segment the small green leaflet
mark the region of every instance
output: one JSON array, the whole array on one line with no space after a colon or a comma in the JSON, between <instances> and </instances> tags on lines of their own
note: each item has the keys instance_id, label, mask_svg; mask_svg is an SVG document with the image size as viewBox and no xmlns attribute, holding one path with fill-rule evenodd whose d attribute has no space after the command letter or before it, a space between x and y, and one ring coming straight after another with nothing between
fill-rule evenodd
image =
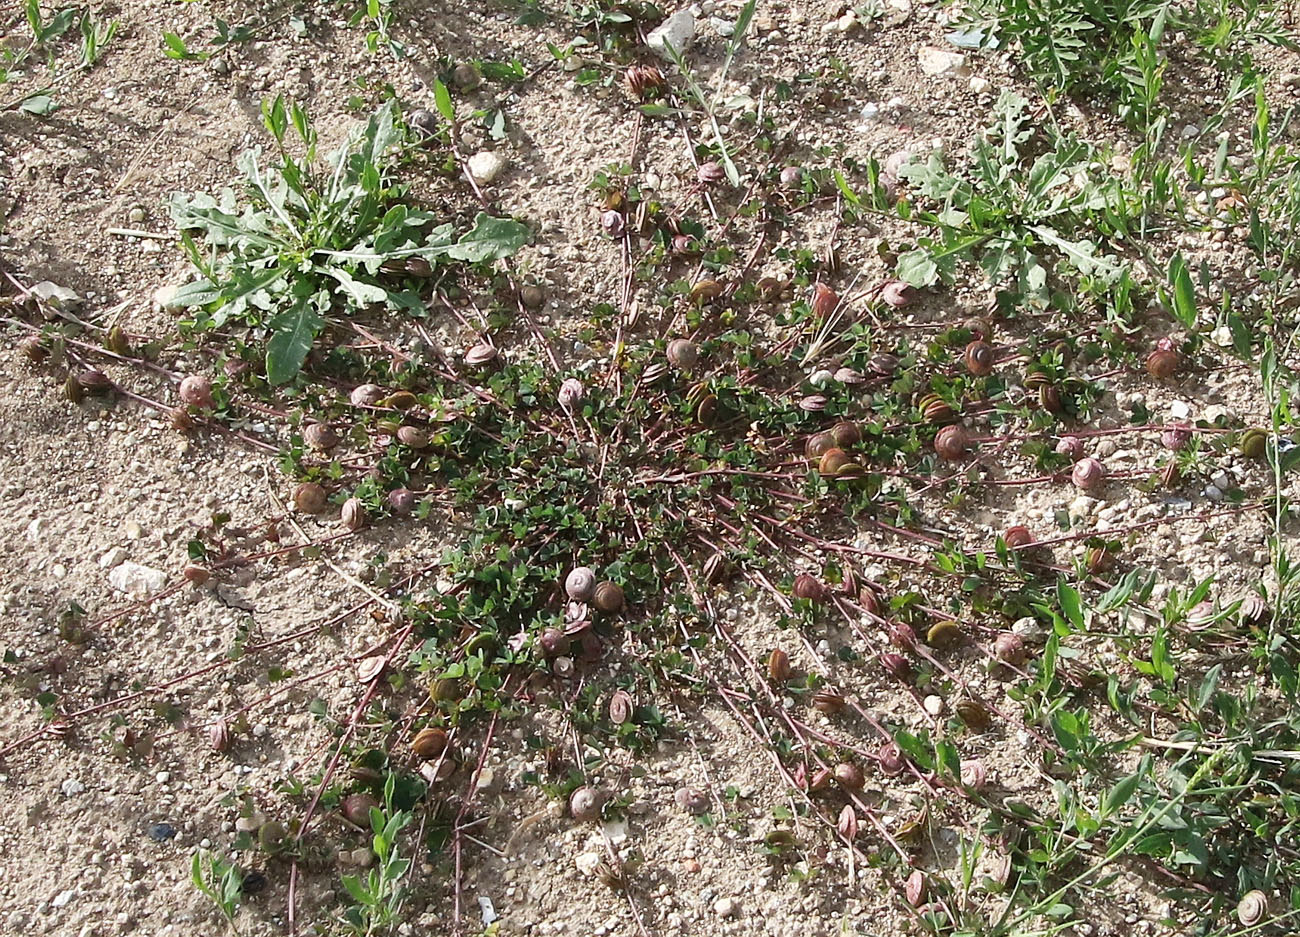
<instances>
[{"instance_id":1,"label":"small green leaflet","mask_svg":"<svg viewBox=\"0 0 1300 937\"><path fill-rule=\"evenodd\" d=\"M440 80L434 79L434 97L436 109L448 123L455 123L455 110L451 100L449 92L445 85Z\"/></svg>"},{"instance_id":2,"label":"small green leaflet","mask_svg":"<svg viewBox=\"0 0 1300 937\"><path fill-rule=\"evenodd\" d=\"M1063 615L1075 631L1080 631L1084 629L1084 619L1080 595L1074 588L1061 580L1058 584L1057 591L1058 599Z\"/></svg>"},{"instance_id":3,"label":"small green leaflet","mask_svg":"<svg viewBox=\"0 0 1300 937\"><path fill-rule=\"evenodd\" d=\"M1195 327L1197 315L1194 286L1186 263L1181 254L1176 254L1170 264L1169 277L1173 290L1173 312L1184 327L1190 329Z\"/></svg>"}]
</instances>

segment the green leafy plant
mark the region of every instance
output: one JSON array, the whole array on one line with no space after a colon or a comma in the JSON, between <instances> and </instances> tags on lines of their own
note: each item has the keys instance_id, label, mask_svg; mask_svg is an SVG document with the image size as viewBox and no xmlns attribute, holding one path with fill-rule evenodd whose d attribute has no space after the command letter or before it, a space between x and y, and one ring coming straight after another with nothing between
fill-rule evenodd
<instances>
[{"instance_id":1,"label":"green leafy plant","mask_svg":"<svg viewBox=\"0 0 1300 937\"><path fill-rule=\"evenodd\" d=\"M278 158L264 167L260 147L241 155L238 164L244 176L243 200L230 188L215 196L175 194L170 203L171 216L183 235L184 247L202 276L178 290L171 304L198 310L195 326L210 330L239 322L266 340L266 378L276 386L294 380L317 336L333 316L352 316L366 309L399 310L416 317L424 313L424 305L414 279L436 275L436 266L451 261L486 263L513 255L530 237L527 227L516 221L479 214L472 229L458 237L455 225L404 203L406 188L393 179L392 169L404 138L394 102L386 103L321 166L315 166L317 135L302 107L279 98L263 104L263 118L278 147ZM290 125L305 146L305 155L295 159L284 146ZM190 233L201 232L205 243L202 250Z\"/></svg>"},{"instance_id":2,"label":"green leafy plant","mask_svg":"<svg viewBox=\"0 0 1300 937\"><path fill-rule=\"evenodd\" d=\"M397 835L412 821L413 813L395 808L394 797L396 776L390 773L385 783L383 807L371 807L369 817L373 834L372 845L377 861L364 880L358 875L343 875L342 882L355 904L344 913L344 922L352 933L367 936L388 931L396 919L406 892L402 882L412 860L400 856L396 848Z\"/></svg>"},{"instance_id":3,"label":"green leafy plant","mask_svg":"<svg viewBox=\"0 0 1300 937\"><path fill-rule=\"evenodd\" d=\"M243 875L237 865L225 857L207 850L199 850L194 853L191 863L191 881L199 891L213 901L226 919L232 931L238 934L235 924L235 914L237 910L243 884Z\"/></svg>"},{"instance_id":4,"label":"green leafy plant","mask_svg":"<svg viewBox=\"0 0 1300 937\"><path fill-rule=\"evenodd\" d=\"M948 169L940 155L934 153L926 162L904 166L899 175L914 184L919 194L939 207L914 213L909 202L900 203L901 215L932 227L935 235L919 238L917 247L898 256L898 277L915 286L928 286L940 280L951 281L962 262L977 264L993 284L1014 283L1019 294L1040 306L1048 300L1048 258L1063 260L1081 275L1109 280L1119 278L1123 268L1116 260L1103 254L1089 230L1098 215L1121 217L1127 212L1129 197L1117 180L1094 172L1096 152L1089 144L1071 137L1052 135L1049 149L1026 164L1023 154L1031 142L1041 144L1030 122L1027 100L1010 90L1002 95L994 109L994 123L975 144L969 172L959 175Z\"/></svg>"}]
</instances>

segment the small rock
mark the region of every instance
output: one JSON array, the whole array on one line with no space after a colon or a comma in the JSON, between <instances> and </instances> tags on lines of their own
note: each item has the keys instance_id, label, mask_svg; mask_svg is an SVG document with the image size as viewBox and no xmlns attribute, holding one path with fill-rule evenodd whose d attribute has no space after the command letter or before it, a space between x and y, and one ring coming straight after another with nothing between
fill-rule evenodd
<instances>
[{"instance_id":1,"label":"small rock","mask_svg":"<svg viewBox=\"0 0 1300 937\"><path fill-rule=\"evenodd\" d=\"M145 830L149 838L157 842L165 842L175 837L177 832L173 826L165 822L151 823Z\"/></svg>"},{"instance_id":2,"label":"small rock","mask_svg":"<svg viewBox=\"0 0 1300 937\"><path fill-rule=\"evenodd\" d=\"M478 896L477 900L480 907L482 923L485 927L491 924L498 919L492 900L486 896Z\"/></svg>"},{"instance_id":3,"label":"small rock","mask_svg":"<svg viewBox=\"0 0 1300 937\"><path fill-rule=\"evenodd\" d=\"M711 17L709 21L711 27L721 38L729 38L735 33L735 24L721 17Z\"/></svg>"},{"instance_id":4,"label":"small rock","mask_svg":"<svg viewBox=\"0 0 1300 937\"><path fill-rule=\"evenodd\" d=\"M114 547L103 554L98 561L101 568L107 569L111 569L121 564L129 554L125 548L121 547Z\"/></svg>"},{"instance_id":5,"label":"small rock","mask_svg":"<svg viewBox=\"0 0 1300 937\"><path fill-rule=\"evenodd\" d=\"M1169 408L1170 416L1175 419L1184 419L1190 416L1190 407L1185 401L1177 400L1171 403Z\"/></svg>"},{"instance_id":6,"label":"small rock","mask_svg":"<svg viewBox=\"0 0 1300 937\"><path fill-rule=\"evenodd\" d=\"M932 47L925 47L918 51L918 59L923 74L935 76L947 74L962 75L967 72L966 55Z\"/></svg>"},{"instance_id":7,"label":"small rock","mask_svg":"<svg viewBox=\"0 0 1300 937\"><path fill-rule=\"evenodd\" d=\"M125 524L125 534L128 539L134 540L138 540L142 538L144 534L143 528L138 522L132 521Z\"/></svg>"},{"instance_id":8,"label":"small rock","mask_svg":"<svg viewBox=\"0 0 1300 937\"><path fill-rule=\"evenodd\" d=\"M479 184L489 184L497 179L505 169L507 165L505 158L500 154L494 151L482 151L469 158L467 162L467 170L472 179Z\"/></svg>"},{"instance_id":9,"label":"small rock","mask_svg":"<svg viewBox=\"0 0 1300 937\"><path fill-rule=\"evenodd\" d=\"M649 33L646 38L646 46L666 60L672 61L672 57L668 50L669 46L678 53L684 54L694 40L696 33L696 26L694 16L689 9L683 9L670 16L661 24Z\"/></svg>"},{"instance_id":10,"label":"small rock","mask_svg":"<svg viewBox=\"0 0 1300 937\"><path fill-rule=\"evenodd\" d=\"M971 91L977 94L982 94L988 91L991 87L991 83L988 79L981 76L974 76L970 79L969 86Z\"/></svg>"},{"instance_id":11,"label":"small rock","mask_svg":"<svg viewBox=\"0 0 1300 937\"><path fill-rule=\"evenodd\" d=\"M728 897L724 897L717 900L714 905L714 911L719 917L726 918L734 917L737 913L739 909L738 903L734 900Z\"/></svg>"},{"instance_id":12,"label":"small rock","mask_svg":"<svg viewBox=\"0 0 1300 937\"><path fill-rule=\"evenodd\" d=\"M1211 484L1204 487L1203 494L1210 500L1216 502L1222 501L1223 497L1223 493L1221 489L1216 486Z\"/></svg>"},{"instance_id":13,"label":"small rock","mask_svg":"<svg viewBox=\"0 0 1300 937\"><path fill-rule=\"evenodd\" d=\"M932 694L925 697L922 704L925 711L932 717L937 717L943 713L944 709L944 701L940 696Z\"/></svg>"},{"instance_id":14,"label":"small rock","mask_svg":"<svg viewBox=\"0 0 1300 937\"><path fill-rule=\"evenodd\" d=\"M146 211L141 207L138 206L131 209L128 214L128 221L133 224L139 224L145 221L147 217Z\"/></svg>"},{"instance_id":15,"label":"small rock","mask_svg":"<svg viewBox=\"0 0 1300 937\"><path fill-rule=\"evenodd\" d=\"M50 902L53 908L62 908L69 904L75 896L75 890L68 889L61 892Z\"/></svg>"},{"instance_id":16,"label":"small rock","mask_svg":"<svg viewBox=\"0 0 1300 937\"><path fill-rule=\"evenodd\" d=\"M109 582L112 587L135 598L144 598L165 588L167 580L166 573L134 562L122 562L109 572Z\"/></svg>"},{"instance_id":17,"label":"small rock","mask_svg":"<svg viewBox=\"0 0 1300 937\"><path fill-rule=\"evenodd\" d=\"M68 778L61 784L61 791L65 797L72 797L84 792L86 789L84 784L75 778Z\"/></svg>"},{"instance_id":18,"label":"small rock","mask_svg":"<svg viewBox=\"0 0 1300 937\"><path fill-rule=\"evenodd\" d=\"M575 865L581 873L589 877L595 874L602 861L601 855L593 850L579 854L575 859Z\"/></svg>"}]
</instances>

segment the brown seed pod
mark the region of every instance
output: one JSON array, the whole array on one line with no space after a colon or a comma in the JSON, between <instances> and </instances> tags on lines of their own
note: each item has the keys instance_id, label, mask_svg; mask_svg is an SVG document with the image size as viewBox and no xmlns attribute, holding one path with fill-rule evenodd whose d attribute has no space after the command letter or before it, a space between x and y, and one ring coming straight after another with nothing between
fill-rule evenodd
<instances>
[{"instance_id":1,"label":"brown seed pod","mask_svg":"<svg viewBox=\"0 0 1300 937\"><path fill-rule=\"evenodd\" d=\"M566 577L564 585L566 592L570 599L581 602L589 602L594 596L597 583L594 571L590 567L580 566L570 571Z\"/></svg>"},{"instance_id":2,"label":"brown seed pod","mask_svg":"<svg viewBox=\"0 0 1300 937\"><path fill-rule=\"evenodd\" d=\"M865 382L867 378L862 372L850 367L841 367L836 370L833 375L835 381L847 385L857 385Z\"/></svg>"},{"instance_id":3,"label":"brown seed pod","mask_svg":"<svg viewBox=\"0 0 1300 937\"><path fill-rule=\"evenodd\" d=\"M861 430L856 424L848 421L841 421L833 426L829 432L838 446L842 448L848 448L860 442L862 438Z\"/></svg>"},{"instance_id":4,"label":"brown seed pod","mask_svg":"<svg viewBox=\"0 0 1300 937\"><path fill-rule=\"evenodd\" d=\"M211 381L207 376L194 374L186 377L180 383L178 393L183 404L209 410L214 404Z\"/></svg>"},{"instance_id":5,"label":"brown seed pod","mask_svg":"<svg viewBox=\"0 0 1300 937\"><path fill-rule=\"evenodd\" d=\"M818 466L819 473L824 476L833 477L843 474L847 474L857 467L849 455L840 448L831 448L821 456Z\"/></svg>"},{"instance_id":6,"label":"brown seed pod","mask_svg":"<svg viewBox=\"0 0 1300 937\"><path fill-rule=\"evenodd\" d=\"M71 402L78 405L84 398L85 394L82 386L75 375L69 375L66 379L63 386L64 396Z\"/></svg>"},{"instance_id":7,"label":"brown seed pod","mask_svg":"<svg viewBox=\"0 0 1300 937\"><path fill-rule=\"evenodd\" d=\"M880 655L880 663L885 670L900 681L906 682L910 680L912 673L911 665L908 659L897 653L891 652L885 652Z\"/></svg>"},{"instance_id":8,"label":"brown seed pod","mask_svg":"<svg viewBox=\"0 0 1300 937\"><path fill-rule=\"evenodd\" d=\"M895 777L901 774L906 766L906 760L900 747L895 743L891 741L882 744L877 753L877 759L881 772L889 777Z\"/></svg>"},{"instance_id":9,"label":"brown seed pod","mask_svg":"<svg viewBox=\"0 0 1300 937\"><path fill-rule=\"evenodd\" d=\"M442 755L448 745L448 736L444 729L437 727L425 727L417 732L411 743L411 747L416 756L427 761L431 761Z\"/></svg>"},{"instance_id":10,"label":"brown seed pod","mask_svg":"<svg viewBox=\"0 0 1300 937\"><path fill-rule=\"evenodd\" d=\"M1165 428L1161 435L1161 443L1163 447L1172 451L1180 451L1190 442L1192 435L1192 429L1190 425L1179 423Z\"/></svg>"},{"instance_id":11,"label":"brown seed pod","mask_svg":"<svg viewBox=\"0 0 1300 937\"><path fill-rule=\"evenodd\" d=\"M844 709L846 702L843 696L830 690L820 690L813 694L811 701L813 708L827 715L837 714Z\"/></svg>"},{"instance_id":12,"label":"brown seed pod","mask_svg":"<svg viewBox=\"0 0 1300 937\"><path fill-rule=\"evenodd\" d=\"M408 516L413 513L417 502L416 495L411 490L404 488L397 488L387 493L386 500L393 514L400 517Z\"/></svg>"},{"instance_id":13,"label":"brown seed pod","mask_svg":"<svg viewBox=\"0 0 1300 937\"><path fill-rule=\"evenodd\" d=\"M1006 530L1003 539L1009 549L1022 549L1035 543L1036 539L1025 525L1013 525Z\"/></svg>"},{"instance_id":14,"label":"brown seed pod","mask_svg":"<svg viewBox=\"0 0 1300 937\"><path fill-rule=\"evenodd\" d=\"M443 678L432 681L428 688L428 696L435 702L452 702L461 699L463 695L459 681L453 678Z\"/></svg>"},{"instance_id":15,"label":"brown seed pod","mask_svg":"<svg viewBox=\"0 0 1300 937\"><path fill-rule=\"evenodd\" d=\"M805 455L811 459L819 459L836 446L835 439L829 431L814 434L808 437L805 443Z\"/></svg>"},{"instance_id":16,"label":"brown seed pod","mask_svg":"<svg viewBox=\"0 0 1300 937\"><path fill-rule=\"evenodd\" d=\"M1076 462L1071 474L1071 479L1075 486L1085 491L1096 489L1102 482L1106 474L1105 466L1095 458L1087 457Z\"/></svg>"},{"instance_id":17,"label":"brown seed pod","mask_svg":"<svg viewBox=\"0 0 1300 937\"><path fill-rule=\"evenodd\" d=\"M1055 451L1059 454L1068 456L1072 461L1077 462L1083 458L1085 453L1084 443L1079 437L1072 435L1061 436L1055 447Z\"/></svg>"},{"instance_id":18,"label":"brown seed pod","mask_svg":"<svg viewBox=\"0 0 1300 937\"><path fill-rule=\"evenodd\" d=\"M1248 928L1254 927L1262 923L1269 913L1267 894L1260 890L1251 890L1242 896L1236 908L1236 914L1240 924Z\"/></svg>"},{"instance_id":19,"label":"brown seed pod","mask_svg":"<svg viewBox=\"0 0 1300 937\"><path fill-rule=\"evenodd\" d=\"M953 424L941 428L935 436L934 449L941 459L950 461L960 459L965 455L968 445L967 435L963 427L958 424Z\"/></svg>"},{"instance_id":20,"label":"brown seed pod","mask_svg":"<svg viewBox=\"0 0 1300 937\"><path fill-rule=\"evenodd\" d=\"M837 783L846 790L855 791L861 790L865 784L865 776L860 767L850 762L841 762L835 766L833 774Z\"/></svg>"},{"instance_id":21,"label":"brown seed pod","mask_svg":"<svg viewBox=\"0 0 1300 937\"><path fill-rule=\"evenodd\" d=\"M50 353L48 348L41 336L35 335L30 335L19 342L19 352L33 364L40 364L48 358Z\"/></svg>"},{"instance_id":22,"label":"brown seed pod","mask_svg":"<svg viewBox=\"0 0 1300 937\"><path fill-rule=\"evenodd\" d=\"M430 445L430 437L427 431L421 427L409 425L403 425L398 430L396 437L399 443L413 449L420 450L426 448Z\"/></svg>"},{"instance_id":23,"label":"brown seed pod","mask_svg":"<svg viewBox=\"0 0 1300 937\"><path fill-rule=\"evenodd\" d=\"M327 451L337 446L340 441L340 436L326 423L314 423L306 426L302 433L304 442L311 448L322 451Z\"/></svg>"},{"instance_id":24,"label":"brown seed pod","mask_svg":"<svg viewBox=\"0 0 1300 937\"><path fill-rule=\"evenodd\" d=\"M884 604L879 594L872 585L863 585L858 591L857 599L864 613L872 617L878 619L883 617Z\"/></svg>"},{"instance_id":25,"label":"brown seed pod","mask_svg":"<svg viewBox=\"0 0 1300 937\"><path fill-rule=\"evenodd\" d=\"M983 762L976 759L960 761L960 783L965 786L977 791L981 790L987 785L987 771Z\"/></svg>"},{"instance_id":26,"label":"brown seed pod","mask_svg":"<svg viewBox=\"0 0 1300 937\"><path fill-rule=\"evenodd\" d=\"M802 169L797 166L787 166L782 168L779 176L781 185L788 190L798 190L802 185L804 175Z\"/></svg>"},{"instance_id":27,"label":"brown seed pod","mask_svg":"<svg viewBox=\"0 0 1300 937\"><path fill-rule=\"evenodd\" d=\"M932 393L921 397L917 405L923 417L928 423L936 425L947 423L954 419L956 414L949 404L937 395Z\"/></svg>"},{"instance_id":28,"label":"brown seed pod","mask_svg":"<svg viewBox=\"0 0 1300 937\"><path fill-rule=\"evenodd\" d=\"M719 163L715 161L708 161L701 164L697 170L697 177L700 182L707 185L714 185L720 183L726 179L726 172L724 167Z\"/></svg>"},{"instance_id":29,"label":"brown seed pod","mask_svg":"<svg viewBox=\"0 0 1300 937\"><path fill-rule=\"evenodd\" d=\"M868 362L868 369L874 374L880 377L891 377L896 373L900 363L898 356L887 352L880 352L873 355Z\"/></svg>"},{"instance_id":30,"label":"brown seed pod","mask_svg":"<svg viewBox=\"0 0 1300 937\"><path fill-rule=\"evenodd\" d=\"M814 315L823 318L831 314L841 302L837 292L824 283L820 282L815 285L811 307Z\"/></svg>"},{"instance_id":31,"label":"brown seed pod","mask_svg":"<svg viewBox=\"0 0 1300 937\"><path fill-rule=\"evenodd\" d=\"M1108 571L1114 566L1115 557L1112 551L1102 546L1089 548L1085 555L1085 567L1091 574L1097 574Z\"/></svg>"},{"instance_id":32,"label":"brown seed pod","mask_svg":"<svg viewBox=\"0 0 1300 937\"><path fill-rule=\"evenodd\" d=\"M837 830L844 839L851 843L855 840L859 830L859 823L855 808L850 804L846 804L842 809L837 820Z\"/></svg>"},{"instance_id":33,"label":"brown seed pod","mask_svg":"<svg viewBox=\"0 0 1300 937\"><path fill-rule=\"evenodd\" d=\"M827 790L832 782L834 777L832 769L828 768L818 768L808 780L807 785L807 789L811 792L818 792Z\"/></svg>"},{"instance_id":34,"label":"brown seed pod","mask_svg":"<svg viewBox=\"0 0 1300 937\"><path fill-rule=\"evenodd\" d=\"M729 564L725 556L721 553L714 553L704 563L701 572L701 578L706 585L716 585L729 575Z\"/></svg>"},{"instance_id":35,"label":"brown seed pod","mask_svg":"<svg viewBox=\"0 0 1300 937\"><path fill-rule=\"evenodd\" d=\"M623 236L626 230L626 220L623 214L616 208L611 207L602 212L600 218L600 225L605 234L612 238L619 238Z\"/></svg>"},{"instance_id":36,"label":"brown seed pod","mask_svg":"<svg viewBox=\"0 0 1300 937\"><path fill-rule=\"evenodd\" d=\"M673 367L682 370L689 370L695 367L698 361L699 347L689 339L679 338L669 342L666 351L667 360Z\"/></svg>"},{"instance_id":37,"label":"brown seed pod","mask_svg":"<svg viewBox=\"0 0 1300 937\"><path fill-rule=\"evenodd\" d=\"M962 328L970 334L971 341L988 343L992 341L994 330L992 322L978 316L965 318L961 324Z\"/></svg>"},{"instance_id":38,"label":"brown seed pod","mask_svg":"<svg viewBox=\"0 0 1300 937\"><path fill-rule=\"evenodd\" d=\"M985 706L977 701L968 699L960 701L956 704L955 709L959 717L966 726L975 731L982 731L991 725L991 714Z\"/></svg>"},{"instance_id":39,"label":"brown seed pod","mask_svg":"<svg viewBox=\"0 0 1300 937\"><path fill-rule=\"evenodd\" d=\"M343 526L350 531L354 532L365 526L367 519L367 513L363 503L358 497L353 497L346 500L341 510L340 520Z\"/></svg>"},{"instance_id":40,"label":"brown seed pod","mask_svg":"<svg viewBox=\"0 0 1300 937\"><path fill-rule=\"evenodd\" d=\"M620 586L611 581L603 581L595 587L592 602L597 609L606 613L617 613L623 609L625 601L624 591Z\"/></svg>"},{"instance_id":41,"label":"brown seed pod","mask_svg":"<svg viewBox=\"0 0 1300 937\"><path fill-rule=\"evenodd\" d=\"M985 376L992 373L996 364L996 352L993 346L984 341L977 340L971 342L967 345L963 354L963 361L968 371L974 376Z\"/></svg>"},{"instance_id":42,"label":"brown seed pod","mask_svg":"<svg viewBox=\"0 0 1300 937\"><path fill-rule=\"evenodd\" d=\"M905 622L892 622L889 626L889 640L893 645L901 650L914 651L918 643L918 638L913 628Z\"/></svg>"},{"instance_id":43,"label":"brown seed pod","mask_svg":"<svg viewBox=\"0 0 1300 937\"><path fill-rule=\"evenodd\" d=\"M1023 639L1018 635L1012 632L1000 632L995 640L993 650L997 660L1015 667L1023 665L1027 655L1027 650Z\"/></svg>"},{"instance_id":44,"label":"brown seed pod","mask_svg":"<svg viewBox=\"0 0 1300 937\"><path fill-rule=\"evenodd\" d=\"M376 407L387 395L385 389L379 385L371 383L367 383L356 386L349 395L349 400L352 406L362 408Z\"/></svg>"},{"instance_id":45,"label":"brown seed pod","mask_svg":"<svg viewBox=\"0 0 1300 937\"><path fill-rule=\"evenodd\" d=\"M1268 434L1264 429L1252 428L1243 432L1239 438L1239 448L1242 454L1251 459L1262 459L1265 455L1267 450Z\"/></svg>"},{"instance_id":46,"label":"brown seed pod","mask_svg":"<svg viewBox=\"0 0 1300 937\"><path fill-rule=\"evenodd\" d=\"M654 95L664 88L666 83L662 72L654 66L647 66L635 65L628 68L624 77L624 83L634 98L644 98Z\"/></svg>"},{"instance_id":47,"label":"brown seed pod","mask_svg":"<svg viewBox=\"0 0 1300 937\"><path fill-rule=\"evenodd\" d=\"M1051 379L1049 375L1039 367L1031 366L1026 372L1022 380L1023 385L1026 389L1035 391L1043 387L1051 384Z\"/></svg>"},{"instance_id":48,"label":"brown seed pod","mask_svg":"<svg viewBox=\"0 0 1300 937\"><path fill-rule=\"evenodd\" d=\"M635 708L632 698L627 691L620 689L613 694L609 702L608 711L610 721L616 725L625 724L631 719Z\"/></svg>"},{"instance_id":49,"label":"brown seed pod","mask_svg":"<svg viewBox=\"0 0 1300 937\"><path fill-rule=\"evenodd\" d=\"M533 284L529 284L521 287L519 291L519 299L523 306L529 309L535 309L539 308L544 304L546 296L545 291L540 285Z\"/></svg>"},{"instance_id":50,"label":"brown seed pod","mask_svg":"<svg viewBox=\"0 0 1300 937\"><path fill-rule=\"evenodd\" d=\"M773 650L768 657L767 666L767 672L770 679L776 683L785 683L791 678L791 667L788 656L784 651L778 648Z\"/></svg>"},{"instance_id":51,"label":"brown seed pod","mask_svg":"<svg viewBox=\"0 0 1300 937\"><path fill-rule=\"evenodd\" d=\"M1177 372L1180 362L1180 356L1176 350L1163 348L1157 348L1148 355L1145 362L1146 369L1151 376L1160 379L1166 379L1171 377Z\"/></svg>"},{"instance_id":52,"label":"brown seed pod","mask_svg":"<svg viewBox=\"0 0 1300 937\"><path fill-rule=\"evenodd\" d=\"M824 395L818 394L806 396L800 399L799 404L800 408L808 412L819 412L825 409L828 403L828 399Z\"/></svg>"},{"instance_id":53,"label":"brown seed pod","mask_svg":"<svg viewBox=\"0 0 1300 937\"><path fill-rule=\"evenodd\" d=\"M1238 612L1239 620L1246 625L1258 625L1268 620L1271 615L1271 611L1265 598L1257 593L1250 593L1242 599Z\"/></svg>"},{"instance_id":54,"label":"brown seed pod","mask_svg":"<svg viewBox=\"0 0 1300 937\"><path fill-rule=\"evenodd\" d=\"M78 374L76 380L84 393L92 395L106 395L114 389L113 381L103 372L96 369L89 369Z\"/></svg>"},{"instance_id":55,"label":"brown seed pod","mask_svg":"<svg viewBox=\"0 0 1300 937\"><path fill-rule=\"evenodd\" d=\"M602 811L604 798L598 790L588 786L583 786L574 790L569 797L569 810L573 819L583 822L595 821L600 818Z\"/></svg>"},{"instance_id":56,"label":"brown seed pod","mask_svg":"<svg viewBox=\"0 0 1300 937\"><path fill-rule=\"evenodd\" d=\"M292 499L296 508L303 513L318 514L325 510L328 504L328 495L323 487L313 482L304 482L297 486L293 494Z\"/></svg>"},{"instance_id":57,"label":"brown seed pod","mask_svg":"<svg viewBox=\"0 0 1300 937\"><path fill-rule=\"evenodd\" d=\"M904 886L905 897L909 905L914 908L918 908L924 903L927 892L927 879L923 870L915 869L908 877Z\"/></svg>"},{"instance_id":58,"label":"brown seed pod","mask_svg":"<svg viewBox=\"0 0 1300 937\"><path fill-rule=\"evenodd\" d=\"M692 287L689 294L692 301L697 304L704 304L711 303L723 294L723 286L720 282L710 279L699 280Z\"/></svg>"},{"instance_id":59,"label":"brown seed pod","mask_svg":"<svg viewBox=\"0 0 1300 937\"><path fill-rule=\"evenodd\" d=\"M703 791L688 786L684 786L674 791L674 802L683 810L692 815L699 816L706 812L710 805L708 795Z\"/></svg>"},{"instance_id":60,"label":"brown seed pod","mask_svg":"<svg viewBox=\"0 0 1300 937\"><path fill-rule=\"evenodd\" d=\"M478 367L493 361L498 355L497 349L488 343L484 342L472 346L464 355L464 363L470 367Z\"/></svg>"},{"instance_id":61,"label":"brown seed pod","mask_svg":"<svg viewBox=\"0 0 1300 937\"><path fill-rule=\"evenodd\" d=\"M212 750L218 752L225 752L229 747L231 739L228 723L222 719L208 726L207 733L208 741Z\"/></svg>"},{"instance_id":62,"label":"brown seed pod","mask_svg":"<svg viewBox=\"0 0 1300 937\"><path fill-rule=\"evenodd\" d=\"M882 287L880 295L881 301L892 308L903 308L913 303L918 295L918 291L910 285L900 280L891 280Z\"/></svg>"},{"instance_id":63,"label":"brown seed pod","mask_svg":"<svg viewBox=\"0 0 1300 937\"><path fill-rule=\"evenodd\" d=\"M710 393L701 397L696 408L695 417L698 423L706 427L714 424L717 418L718 402L716 395Z\"/></svg>"},{"instance_id":64,"label":"brown seed pod","mask_svg":"<svg viewBox=\"0 0 1300 937\"><path fill-rule=\"evenodd\" d=\"M183 575L186 580L193 585L198 586L203 586L210 580L211 574L209 570L201 566L191 564L186 566L183 571Z\"/></svg>"},{"instance_id":65,"label":"brown seed pod","mask_svg":"<svg viewBox=\"0 0 1300 937\"><path fill-rule=\"evenodd\" d=\"M826 595L825 586L815 577L805 572L796 576L793 585L792 592L795 597L815 603L824 602Z\"/></svg>"},{"instance_id":66,"label":"brown seed pod","mask_svg":"<svg viewBox=\"0 0 1300 937\"><path fill-rule=\"evenodd\" d=\"M371 794L357 793L344 797L340 803L340 811L345 820L358 828L369 831L371 829L370 812L372 808L378 809L379 805L378 801Z\"/></svg>"},{"instance_id":67,"label":"brown seed pod","mask_svg":"<svg viewBox=\"0 0 1300 937\"><path fill-rule=\"evenodd\" d=\"M565 634L561 629L551 627L542 630L538 638L538 646L543 656L549 659L554 658L567 652L570 646L571 640L570 636Z\"/></svg>"},{"instance_id":68,"label":"brown seed pod","mask_svg":"<svg viewBox=\"0 0 1300 937\"><path fill-rule=\"evenodd\" d=\"M945 649L951 648L962 642L964 638L962 628L958 622L952 620L938 621L928 629L926 637L927 643L934 647Z\"/></svg>"},{"instance_id":69,"label":"brown seed pod","mask_svg":"<svg viewBox=\"0 0 1300 937\"><path fill-rule=\"evenodd\" d=\"M1164 466L1158 476L1160 485L1166 489L1172 489L1177 486L1181 474L1177 462L1171 459Z\"/></svg>"},{"instance_id":70,"label":"brown seed pod","mask_svg":"<svg viewBox=\"0 0 1300 937\"><path fill-rule=\"evenodd\" d=\"M1053 385L1044 385L1038 389L1038 402L1039 406L1050 413L1059 414L1064 411L1064 405L1059 388Z\"/></svg>"},{"instance_id":71,"label":"brown seed pod","mask_svg":"<svg viewBox=\"0 0 1300 937\"><path fill-rule=\"evenodd\" d=\"M408 391L398 391L379 401L376 405L402 411L408 410L415 406L419 401L415 394ZM489 345L480 345L472 348L466 353L466 364L478 364L492 359L496 354L496 349Z\"/></svg>"}]
</instances>

